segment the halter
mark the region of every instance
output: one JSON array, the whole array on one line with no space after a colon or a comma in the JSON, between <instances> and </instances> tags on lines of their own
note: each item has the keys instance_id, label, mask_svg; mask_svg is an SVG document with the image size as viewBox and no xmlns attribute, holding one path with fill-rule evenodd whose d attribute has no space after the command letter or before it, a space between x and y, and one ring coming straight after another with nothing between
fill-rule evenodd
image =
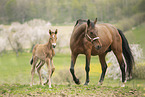
<instances>
[{"instance_id":1,"label":"halter","mask_svg":"<svg viewBox=\"0 0 145 97\"><path fill-rule=\"evenodd\" d=\"M84 35L87 36L90 40L92 42L99 39L99 37L92 38L87 34Z\"/></svg>"},{"instance_id":2,"label":"halter","mask_svg":"<svg viewBox=\"0 0 145 97\"><path fill-rule=\"evenodd\" d=\"M87 26L86 24L85 36L89 38L91 42L92 42L99 39L99 37L91 38L87 33Z\"/></svg>"}]
</instances>

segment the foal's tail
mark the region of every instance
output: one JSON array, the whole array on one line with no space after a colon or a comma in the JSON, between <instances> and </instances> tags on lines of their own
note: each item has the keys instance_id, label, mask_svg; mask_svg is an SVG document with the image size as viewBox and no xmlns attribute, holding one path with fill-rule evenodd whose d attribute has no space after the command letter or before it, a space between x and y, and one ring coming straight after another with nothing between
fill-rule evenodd
<instances>
[{"instance_id":1,"label":"foal's tail","mask_svg":"<svg viewBox=\"0 0 145 97\"><path fill-rule=\"evenodd\" d=\"M120 29L117 29L122 39L122 46L123 54L125 58L127 65L127 70L129 74L129 75L128 74L129 78L132 76L130 74L132 74L132 69L134 64L135 64L133 55L130 48L127 40L123 33Z\"/></svg>"},{"instance_id":2,"label":"foal's tail","mask_svg":"<svg viewBox=\"0 0 145 97\"><path fill-rule=\"evenodd\" d=\"M30 61L31 66L33 62L33 56L31 60Z\"/></svg>"}]
</instances>

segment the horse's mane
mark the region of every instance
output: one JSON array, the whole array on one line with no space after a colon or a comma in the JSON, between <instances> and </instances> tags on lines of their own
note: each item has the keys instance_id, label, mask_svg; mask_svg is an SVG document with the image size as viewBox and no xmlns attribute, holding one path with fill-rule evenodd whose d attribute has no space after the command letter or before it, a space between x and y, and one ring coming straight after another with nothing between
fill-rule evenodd
<instances>
[{"instance_id":1,"label":"horse's mane","mask_svg":"<svg viewBox=\"0 0 145 97\"><path fill-rule=\"evenodd\" d=\"M84 23L87 23L87 20L79 19L76 21L75 27L77 24L80 25Z\"/></svg>"},{"instance_id":2,"label":"horse's mane","mask_svg":"<svg viewBox=\"0 0 145 97\"><path fill-rule=\"evenodd\" d=\"M82 34L86 34L85 33L87 22L89 20L78 19L80 20L77 20L73 30L72 36L74 39L78 39L80 35L81 36ZM91 20L90 23L91 27L93 27L94 29L95 26L93 22Z\"/></svg>"},{"instance_id":3,"label":"horse's mane","mask_svg":"<svg viewBox=\"0 0 145 97\"><path fill-rule=\"evenodd\" d=\"M73 30L73 32L71 37L75 39L78 39L80 35L81 36L83 34L85 34L86 24L87 23L83 23L83 24L78 25L80 26L75 26Z\"/></svg>"},{"instance_id":4,"label":"horse's mane","mask_svg":"<svg viewBox=\"0 0 145 97\"><path fill-rule=\"evenodd\" d=\"M78 21L77 19L75 26L80 25L86 23L87 23L88 20L80 19ZM92 22L94 21L90 21L91 26L94 28L95 26L96 25Z\"/></svg>"}]
</instances>

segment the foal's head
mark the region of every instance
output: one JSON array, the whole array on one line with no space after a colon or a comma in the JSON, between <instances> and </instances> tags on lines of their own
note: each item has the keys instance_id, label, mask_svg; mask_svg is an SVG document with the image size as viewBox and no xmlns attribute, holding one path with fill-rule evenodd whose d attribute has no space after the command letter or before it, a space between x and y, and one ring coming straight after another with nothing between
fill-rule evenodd
<instances>
[{"instance_id":1,"label":"foal's head","mask_svg":"<svg viewBox=\"0 0 145 97\"><path fill-rule=\"evenodd\" d=\"M97 23L97 17L94 22L92 22L89 20L87 21L87 25L85 35L86 39L92 43L97 50L99 50L102 46L102 45L99 38L98 34L98 30L96 26L95 28L96 21Z\"/></svg>"},{"instance_id":2,"label":"foal's head","mask_svg":"<svg viewBox=\"0 0 145 97\"><path fill-rule=\"evenodd\" d=\"M54 32L50 30L49 31L50 36L49 40L52 45L53 48L57 47L56 46L57 34L57 28L55 32Z\"/></svg>"}]
</instances>

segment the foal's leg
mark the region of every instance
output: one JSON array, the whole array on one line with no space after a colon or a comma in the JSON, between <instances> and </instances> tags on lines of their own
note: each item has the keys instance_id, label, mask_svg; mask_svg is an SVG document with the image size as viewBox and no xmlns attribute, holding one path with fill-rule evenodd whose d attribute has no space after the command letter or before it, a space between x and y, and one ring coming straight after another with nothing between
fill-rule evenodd
<instances>
[{"instance_id":1,"label":"foal's leg","mask_svg":"<svg viewBox=\"0 0 145 97\"><path fill-rule=\"evenodd\" d=\"M54 71L55 71L55 67L53 63L53 60L50 60L52 67L51 65L51 69L52 73L51 71L51 77ZM48 83L49 81L49 79L47 79L47 80L44 84L44 85Z\"/></svg>"},{"instance_id":2,"label":"foal's leg","mask_svg":"<svg viewBox=\"0 0 145 97\"><path fill-rule=\"evenodd\" d=\"M102 85L103 83L103 82L105 75L107 67L106 60L105 59L106 53L105 53L101 55L99 55L99 59L101 64L102 72L98 85Z\"/></svg>"},{"instance_id":3,"label":"foal's leg","mask_svg":"<svg viewBox=\"0 0 145 97\"><path fill-rule=\"evenodd\" d=\"M122 87L126 86L125 85L125 64L123 60L122 53L120 52L114 52L114 53L116 56L119 63L122 74L122 83L123 83Z\"/></svg>"},{"instance_id":4,"label":"foal's leg","mask_svg":"<svg viewBox=\"0 0 145 97\"><path fill-rule=\"evenodd\" d=\"M74 68L77 56L79 55L75 54L72 54L71 57L71 64L70 71L72 75L73 79L74 80L76 84L80 84L79 78L78 80L77 77L75 75Z\"/></svg>"},{"instance_id":5,"label":"foal's leg","mask_svg":"<svg viewBox=\"0 0 145 97\"><path fill-rule=\"evenodd\" d=\"M51 87L51 71L50 62L50 58L48 58L47 57L46 62L48 69L48 79L46 80L49 80L48 84L50 89Z\"/></svg>"},{"instance_id":6,"label":"foal's leg","mask_svg":"<svg viewBox=\"0 0 145 97\"><path fill-rule=\"evenodd\" d=\"M39 67L37 67L37 70L40 81L40 85L44 85L42 83L41 72L40 73L41 68L44 64L46 62L42 61L41 61L39 65Z\"/></svg>"},{"instance_id":7,"label":"foal's leg","mask_svg":"<svg viewBox=\"0 0 145 97\"><path fill-rule=\"evenodd\" d=\"M35 67L38 59L35 57L33 57L32 69L31 69L32 81L30 85L32 86L33 84L33 77L35 73Z\"/></svg>"},{"instance_id":8,"label":"foal's leg","mask_svg":"<svg viewBox=\"0 0 145 97\"><path fill-rule=\"evenodd\" d=\"M51 66L52 64L51 68L52 72L51 73L51 77L53 73L54 73L55 69L55 67L53 63L53 60L51 58Z\"/></svg>"},{"instance_id":9,"label":"foal's leg","mask_svg":"<svg viewBox=\"0 0 145 97\"><path fill-rule=\"evenodd\" d=\"M88 85L89 81L89 75L90 67L90 63L91 55L89 54L90 55L86 55L86 64L85 68L86 72L86 81L84 85Z\"/></svg>"}]
</instances>

